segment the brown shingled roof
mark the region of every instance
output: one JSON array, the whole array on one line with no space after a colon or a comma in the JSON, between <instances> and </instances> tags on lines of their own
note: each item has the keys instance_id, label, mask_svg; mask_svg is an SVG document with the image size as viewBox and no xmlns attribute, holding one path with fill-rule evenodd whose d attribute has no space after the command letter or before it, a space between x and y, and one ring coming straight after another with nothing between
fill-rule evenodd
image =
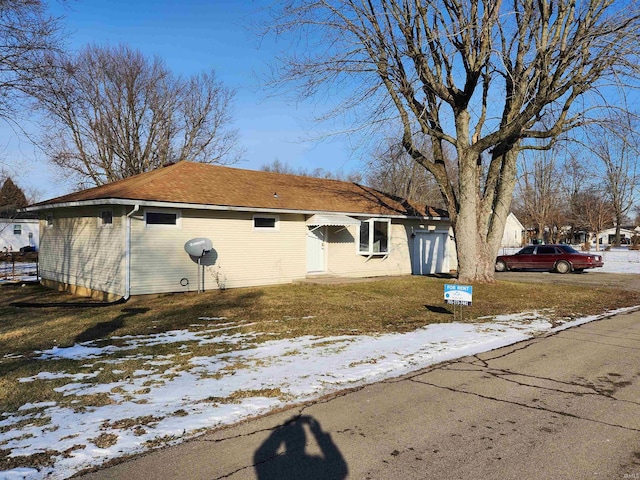
<instances>
[{"instance_id":1,"label":"brown shingled roof","mask_svg":"<svg viewBox=\"0 0 640 480\"><path fill-rule=\"evenodd\" d=\"M59 197L33 205L37 207L67 203L114 199L137 201L152 201L201 205L210 205L281 210L297 210L307 212L336 212L357 214L447 217L445 211L426 206L420 206L402 199L356 183L225 167L183 161L175 164L112 183Z\"/></svg>"}]
</instances>

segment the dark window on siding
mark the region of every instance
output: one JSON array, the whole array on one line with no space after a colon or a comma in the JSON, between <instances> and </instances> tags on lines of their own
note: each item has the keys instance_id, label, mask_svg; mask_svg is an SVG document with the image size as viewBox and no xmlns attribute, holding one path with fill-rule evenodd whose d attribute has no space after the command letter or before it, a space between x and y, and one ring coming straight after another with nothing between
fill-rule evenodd
<instances>
[{"instance_id":1,"label":"dark window on siding","mask_svg":"<svg viewBox=\"0 0 640 480\"><path fill-rule=\"evenodd\" d=\"M146 212L146 221L147 225L177 225L177 213L150 212Z\"/></svg>"},{"instance_id":2,"label":"dark window on siding","mask_svg":"<svg viewBox=\"0 0 640 480\"><path fill-rule=\"evenodd\" d=\"M100 212L100 216L101 226L111 226L113 223L113 212L110 210L104 210Z\"/></svg>"},{"instance_id":3,"label":"dark window on siding","mask_svg":"<svg viewBox=\"0 0 640 480\"><path fill-rule=\"evenodd\" d=\"M265 228L274 229L276 225L276 218L272 217L254 217L254 228Z\"/></svg>"}]
</instances>

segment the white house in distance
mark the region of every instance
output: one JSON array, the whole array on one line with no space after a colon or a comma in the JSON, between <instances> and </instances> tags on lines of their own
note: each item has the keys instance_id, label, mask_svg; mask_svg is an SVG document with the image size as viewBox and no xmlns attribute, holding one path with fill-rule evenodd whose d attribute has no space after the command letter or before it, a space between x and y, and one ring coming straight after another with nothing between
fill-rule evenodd
<instances>
[{"instance_id":1,"label":"white house in distance","mask_svg":"<svg viewBox=\"0 0 640 480\"><path fill-rule=\"evenodd\" d=\"M446 273L457 268L455 246L446 212L407 201L355 183L239 169L188 162L178 163L113 183L45 201L25 208L40 215L40 240L39 271L44 285L80 294L109 299L155 293L216 289L286 283L316 275L344 277L368 277L392 275ZM186 254L185 245L190 239L210 239L213 249L199 259Z\"/></svg>"},{"instance_id":2,"label":"white house in distance","mask_svg":"<svg viewBox=\"0 0 640 480\"><path fill-rule=\"evenodd\" d=\"M12 251L17 252L23 247L34 247L37 251L39 244L39 220L36 218L25 218L0 218L0 252Z\"/></svg>"},{"instance_id":3,"label":"white house in distance","mask_svg":"<svg viewBox=\"0 0 640 480\"><path fill-rule=\"evenodd\" d=\"M525 233L525 228L513 213L511 212L508 216L505 223L505 227L501 244L501 248L514 248L523 246L523 240Z\"/></svg>"},{"instance_id":4,"label":"white house in distance","mask_svg":"<svg viewBox=\"0 0 640 480\"><path fill-rule=\"evenodd\" d=\"M614 227L607 229L600 232L597 235L598 248L602 248L611 245L615 242L615 229ZM633 228L633 227L620 227L620 236L621 244L625 245L630 243L632 237L638 233ZM591 235L591 243L595 248L596 242L596 235Z\"/></svg>"}]
</instances>

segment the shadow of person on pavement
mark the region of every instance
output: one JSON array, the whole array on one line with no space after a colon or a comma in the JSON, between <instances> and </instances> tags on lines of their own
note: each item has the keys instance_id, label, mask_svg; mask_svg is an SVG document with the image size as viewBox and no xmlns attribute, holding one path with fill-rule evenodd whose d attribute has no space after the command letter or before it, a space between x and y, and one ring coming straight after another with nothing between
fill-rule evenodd
<instances>
[{"instance_id":1,"label":"shadow of person on pavement","mask_svg":"<svg viewBox=\"0 0 640 480\"><path fill-rule=\"evenodd\" d=\"M293 417L282 426L276 429L256 451L254 455L254 462L257 478L261 480L290 479L295 478L309 480L317 479L330 480L345 479L348 472L347 463L331 438L330 434L322 431L320 425L313 417L307 416ZM309 450L314 447L308 439L305 430L305 424L310 434L310 440L314 440L321 454L313 454Z\"/></svg>"}]
</instances>

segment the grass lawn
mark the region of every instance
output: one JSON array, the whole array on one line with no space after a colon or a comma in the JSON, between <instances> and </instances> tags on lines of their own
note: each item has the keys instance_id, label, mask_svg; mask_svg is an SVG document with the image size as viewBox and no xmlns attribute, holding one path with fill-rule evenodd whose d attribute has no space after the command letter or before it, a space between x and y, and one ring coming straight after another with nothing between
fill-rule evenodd
<instances>
[{"instance_id":1,"label":"grass lawn","mask_svg":"<svg viewBox=\"0 0 640 480\"><path fill-rule=\"evenodd\" d=\"M425 277L408 276L390 279L334 285L301 284L207 292L202 294L168 294L133 298L128 303L106 306L89 305L91 301L51 291L37 285L0 285L0 406L6 415L19 414L19 408L31 403L49 402L78 411L122 401L137 401L159 381L168 381L179 372L194 369L193 359L205 358L251 348L264 341L307 336L327 337L409 332L429 324L453 322L452 309L443 302L443 285L452 281ZM474 285L474 305L463 310L465 322L487 322L502 314L539 311L553 323L640 304L640 292L555 285L499 282L492 285ZM96 385L122 385L148 367L151 360L157 375L138 391L126 391L120 387L89 395L66 395L65 386L74 382ZM63 358L47 359L41 352L56 347L66 347L86 342L95 347L114 346L113 353L103 352L99 360ZM35 464L34 457L11 457L0 443L0 470ZM193 332L193 339L167 343L153 342L153 335L175 332ZM227 375L251 367L238 360L213 375ZM40 308L11 306L13 302L61 303L65 305ZM284 396L278 389L242 393L267 397ZM214 396L210 400L219 403L237 403L237 398ZM31 416L26 422L41 421L43 429L51 419ZM41 458L42 465L51 462L52 454ZM0 426L0 433L20 425ZM218 338L216 342L200 341L206 333L207 339ZM130 347L132 338L145 339Z\"/></svg>"},{"instance_id":2,"label":"grass lawn","mask_svg":"<svg viewBox=\"0 0 640 480\"><path fill-rule=\"evenodd\" d=\"M138 335L190 328L200 317L220 317L246 325L240 330L267 333L273 338L287 338L305 335L325 336L406 332L433 323L445 323L453 321L452 308L443 302L443 285L452 281L414 275L376 281L332 285L300 284L195 293L169 294L135 297L125 304L107 306L26 308L10 306L14 302L88 304L92 301L52 291L39 285L5 285L0 287L0 353L3 376L16 370L9 357L20 355L28 358L36 351L99 339L107 341L113 336ZM640 292L558 285L498 282L492 285L475 285L473 306L464 308L464 320L473 322L489 320L496 315L536 310L552 310L551 318L564 319L602 313L607 310L640 304Z\"/></svg>"},{"instance_id":3,"label":"grass lawn","mask_svg":"<svg viewBox=\"0 0 640 480\"><path fill-rule=\"evenodd\" d=\"M38 285L0 287L0 406L4 412L10 412L29 402L51 401L64 402L63 396L53 392L53 388L64 384L65 380L49 382L19 382L20 378L31 377L41 372L83 373L83 361L67 360L52 361L40 358L39 352L56 347L67 347L79 343L92 341L102 346L124 344L122 337L154 334L179 330L200 331L205 327L197 322L203 318L232 322L236 333L254 332L256 341L309 336L361 335L411 331L428 324L453 322L452 308L443 302L443 285L451 280L412 276L384 280L334 285L300 284L183 294L167 294L132 298L127 304L80 307L74 304L90 301L46 289ZM475 285L473 306L464 308L464 320L470 322L490 321L497 315L537 310L544 311L546 317L560 321L595 314L618 308L640 304L640 292L553 285L498 282L492 285ZM187 369L189 361L195 355L206 356L243 348L242 342L211 346L203 345L191 349L191 355L181 355L181 361ZM176 345L143 346L127 352L127 357L174 356ZM40 308L11 306L13 302L66 303L70 305ZM142 366L142 360L131 360L121 369L123 377ZM84 405L101 404L102 398L87 398ZM99 376L87 382L111 382L115 379ZM221 328L220 335L229 333Z\"/></svg>"},{"instance_id":4,"label":"grass lawn","mask_svg":"<svg viewBox=\"0 0 640 480\"><path fill-rule=\"evenodd\" d=\"M245 330L267 333L276 339L306 335L328 336L350 334L370 334L411 331L426 324L452 322L452 307L443 303L443 285L451 280L412 276L376 281L333 285L301 284L207 292L202 294L186 293L135 297L125 304L96 307L80 307L76 306L36 308L10 306L15 302L89 304L88 300L49 290L38 285L6 285L0 287L0 354L3 366L7 364L6 355L29 355L34 351L100 339L108 340L112 336L149 334L150 327L155 333L188 328L201 317L220 317L246 323ZM499 282L492 285L474 285L474 306L463 309L465 321L484 321L496 315L536 310L553 310L552 318L564 319L602 313L607 310L640 304L640 292L558 285Z\"/></svg>"}]
</instances>

